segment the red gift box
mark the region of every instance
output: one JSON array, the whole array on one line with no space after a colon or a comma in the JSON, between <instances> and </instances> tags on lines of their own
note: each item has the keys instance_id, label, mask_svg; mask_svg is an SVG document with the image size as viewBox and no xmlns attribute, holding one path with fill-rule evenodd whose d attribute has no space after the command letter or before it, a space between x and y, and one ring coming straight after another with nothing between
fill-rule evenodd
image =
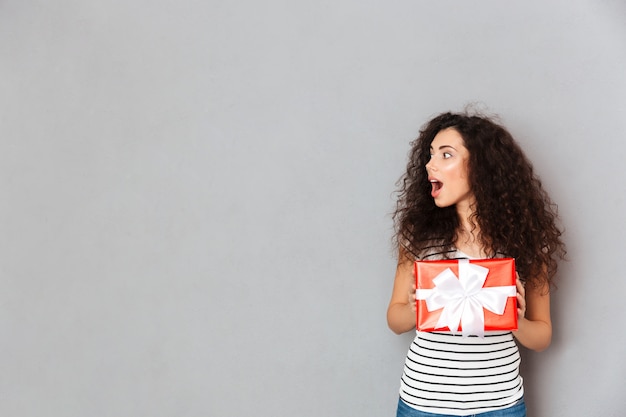
<instances>
[{"instance_id":1,"label":"red gift box","mask_svg":"<svg viewBox=\"0 0 626 417\"><path fill-rule=\"evenodd\" d=\"M517 330L517 318L516 279L514 259L510 258L467 260L415 261L417 316L417 330L424 331L448 330L455 334L460 331L463 336L475 335L483 337L485 331L504 330Z\"/></svg>"}]
</instances>

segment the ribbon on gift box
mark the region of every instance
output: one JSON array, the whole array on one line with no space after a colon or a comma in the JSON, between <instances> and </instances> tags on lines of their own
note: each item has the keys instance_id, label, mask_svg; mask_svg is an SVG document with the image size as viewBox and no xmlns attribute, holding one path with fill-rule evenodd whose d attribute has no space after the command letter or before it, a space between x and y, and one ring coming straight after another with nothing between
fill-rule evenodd
<instances>
[{"instance_id":1,"label":"ribbon on gift box","mask_svg":"<svg viewBox=\"0 0 626 417\"><path fill-rule=\"evenodd\" d=\"M435 327L440 328L448 327L453 334L458 334L459 323L462 328L461 332L463 337L474 335L484 338L484 308L498 315L503 315L508 297L516 296L517 291L515 285L507 286L483 287L490 269L471 263L466 259L460 259L458 263L459 275L458 279L449 267L437 275L433 280L435 288L431 289L416 289L416 299L425 301L429 312L444 308Z\"/></svg>"}]
</instances>

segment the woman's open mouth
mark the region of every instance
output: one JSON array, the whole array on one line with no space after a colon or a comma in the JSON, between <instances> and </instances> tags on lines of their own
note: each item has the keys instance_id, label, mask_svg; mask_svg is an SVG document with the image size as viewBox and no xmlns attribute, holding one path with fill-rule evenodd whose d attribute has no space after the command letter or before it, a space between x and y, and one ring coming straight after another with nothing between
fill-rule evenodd
<instances>
[{"instance_id":1,"label":"woman's open mouth","mask_svg":"<svg viewBox=\"0 0 626 417\"><path fill-rule=\"evenodd\" d=\"M436 198L439 194L443 186L443 182L442 184L440 181L433 179L430 180L432 186L431 195L434 198Z\"/></svg>"}]
</instances>

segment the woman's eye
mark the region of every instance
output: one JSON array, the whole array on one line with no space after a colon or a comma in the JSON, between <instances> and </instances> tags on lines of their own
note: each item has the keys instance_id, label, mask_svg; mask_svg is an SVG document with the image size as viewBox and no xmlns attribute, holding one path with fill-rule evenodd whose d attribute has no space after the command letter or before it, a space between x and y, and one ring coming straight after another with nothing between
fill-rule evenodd
<instances>
[{"instance_id":1,"label":"woman's eye","mask_svg":"<svg viewBox=\"0 0 626 417\"><path fill-rule=\"evenodd\" d=\"M451 156L452 158L452 154L448 152L444 152L443 154L443 158L446 159L450 158Z\"/></svg>"}]
</instances>

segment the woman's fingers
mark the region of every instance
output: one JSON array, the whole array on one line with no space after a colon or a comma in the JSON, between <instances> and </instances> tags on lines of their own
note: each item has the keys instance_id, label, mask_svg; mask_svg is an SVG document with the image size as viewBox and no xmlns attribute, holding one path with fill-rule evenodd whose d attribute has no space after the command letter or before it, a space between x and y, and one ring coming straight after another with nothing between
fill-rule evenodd
<instances>
[{"instance_id":1,"label":"woman's fingers","mask_svg":"<svg viewBox=\"0 0 626 417\"><path fill-rule=\"evenodd\" d=\"M516 282L517 292L518 319L523 319L525 316L526 309L525 292L525 288L518 275Z\"/></svg>"}]
</instances>

